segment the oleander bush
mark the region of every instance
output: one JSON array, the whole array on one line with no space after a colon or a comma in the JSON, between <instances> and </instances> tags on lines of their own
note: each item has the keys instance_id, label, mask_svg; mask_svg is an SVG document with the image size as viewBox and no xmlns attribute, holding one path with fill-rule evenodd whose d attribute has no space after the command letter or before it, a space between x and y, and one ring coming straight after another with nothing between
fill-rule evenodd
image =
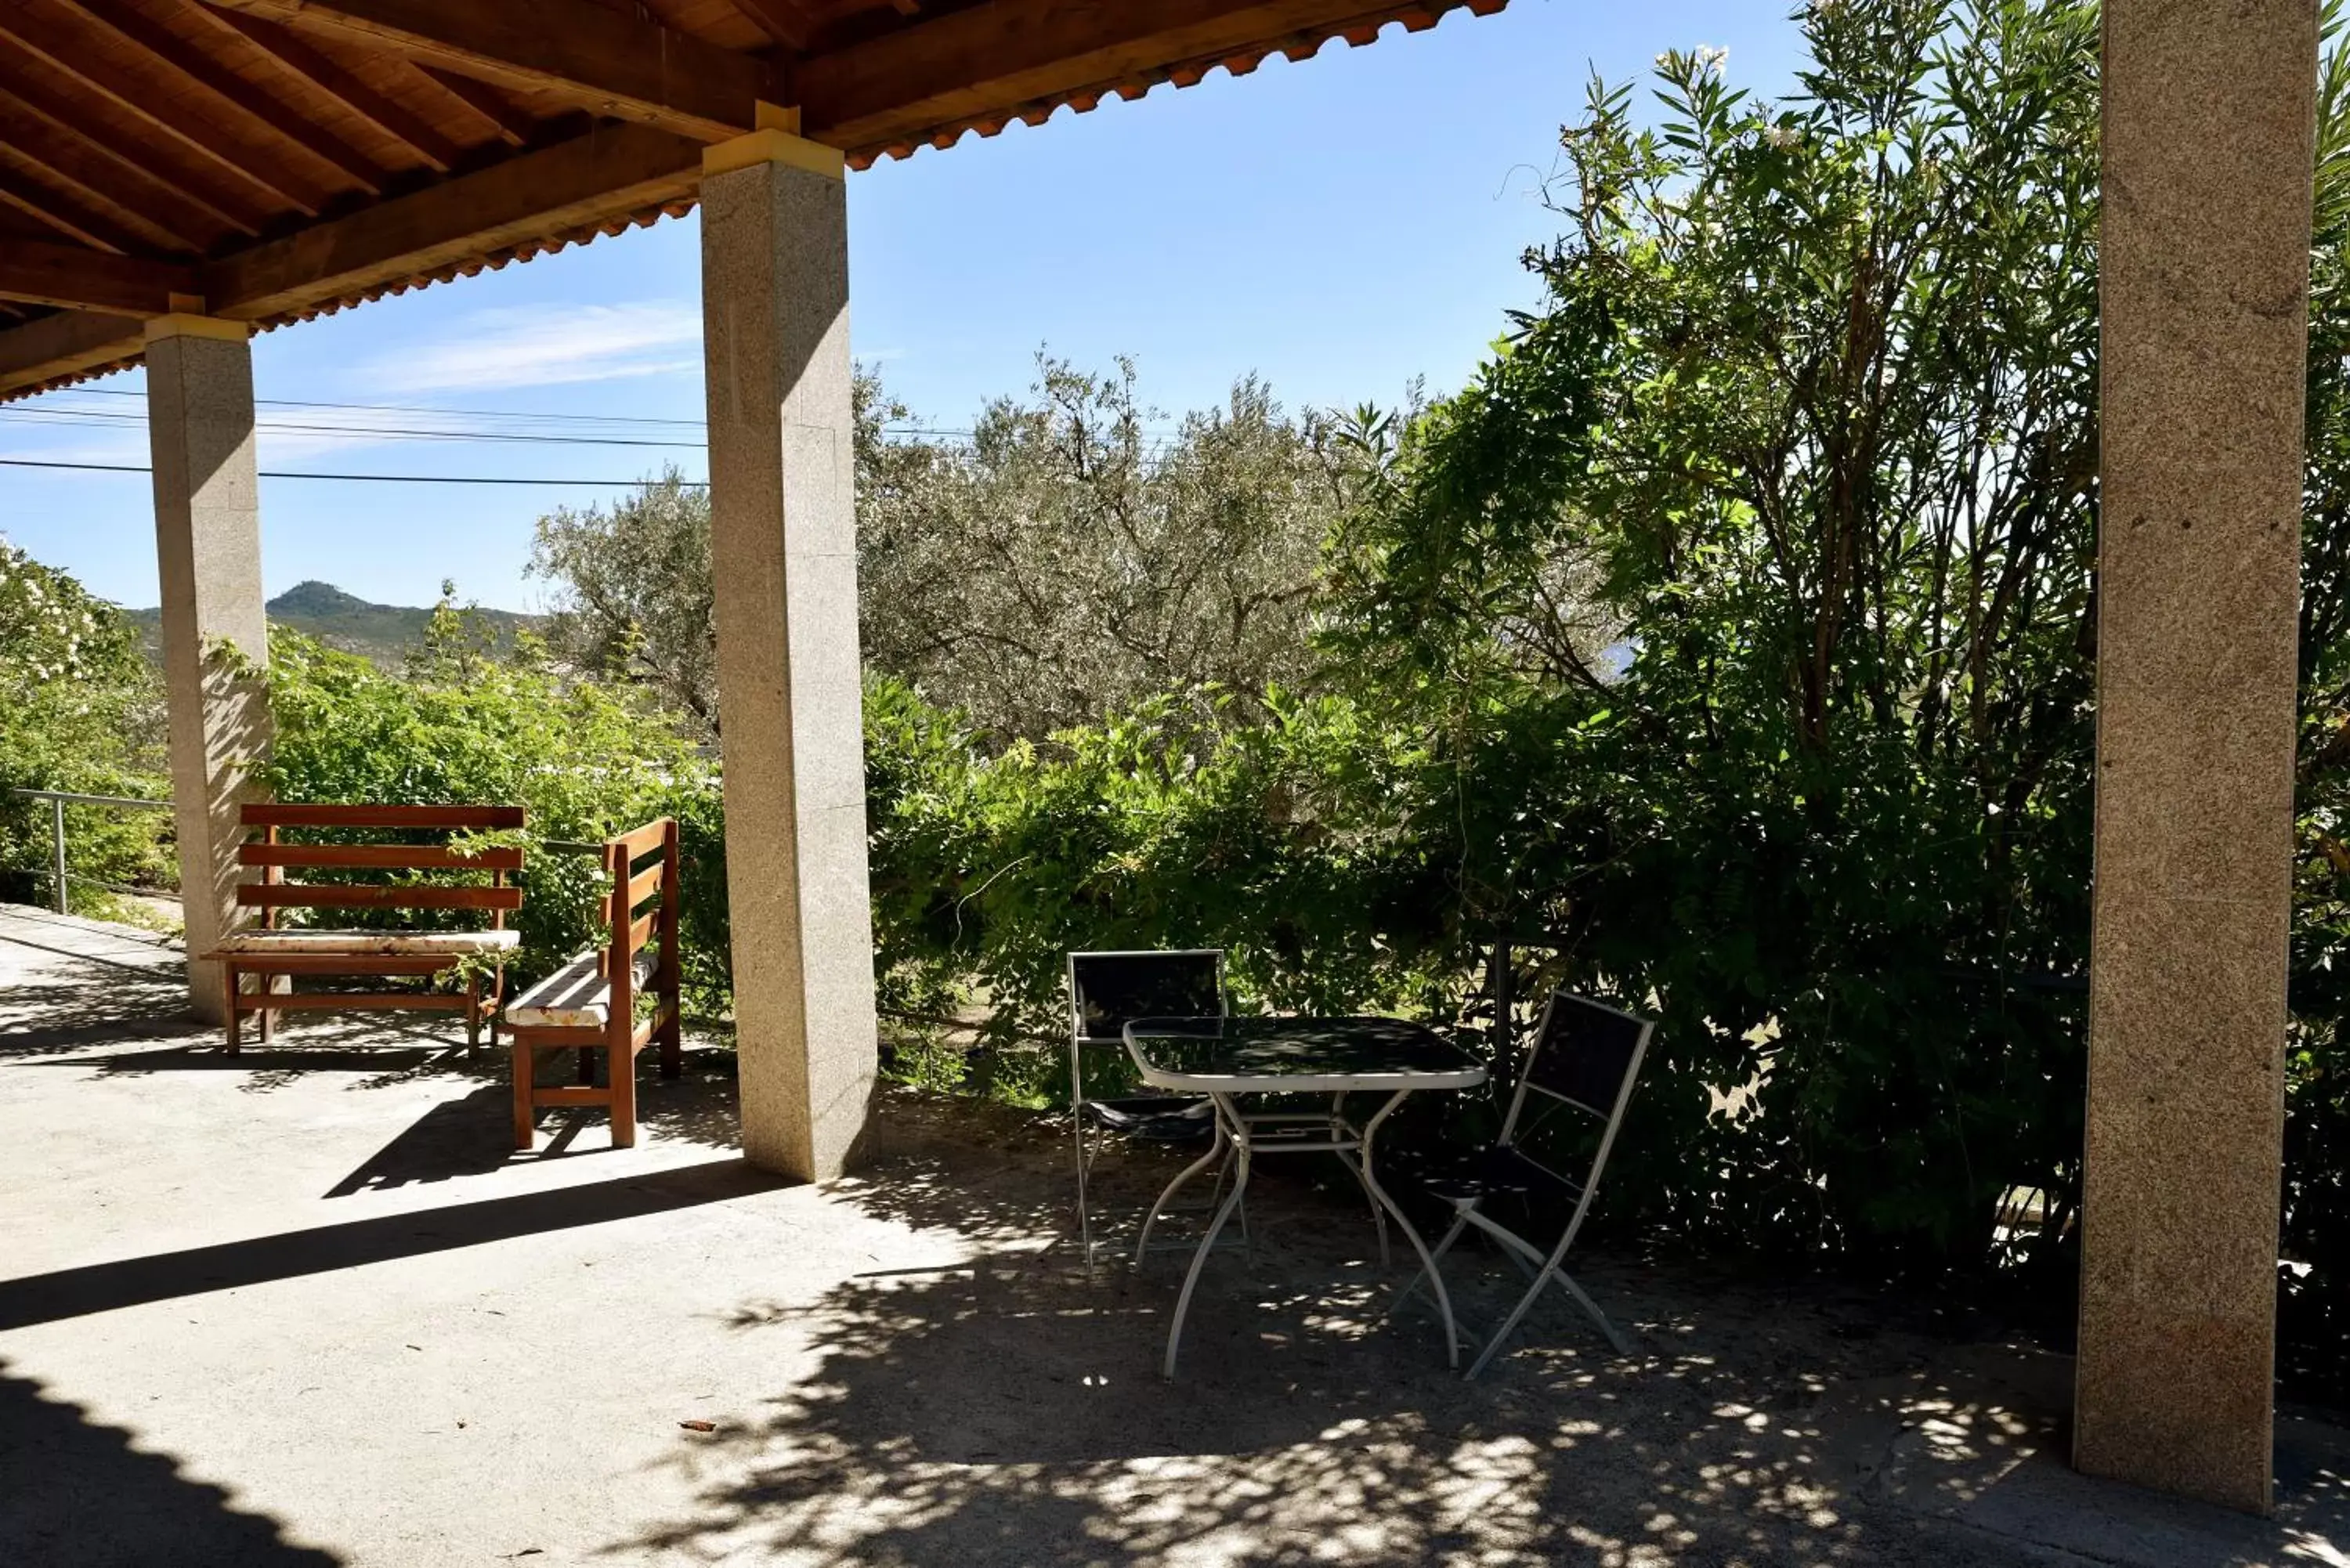
<instances>
[{"instance_id":1,"label":"oleander bush","mask_svg":"<svg viewBox=\"0 0 2350 1568\"><path fill-rule=\"evenodd\" d=\"M0 900L48 905L54 897L51 804L16 795L16 789L42 789L148 799L167 799L161 683L141 653L136 629L118 607L91 595L69 575L41 565L0 536ZM170 888L177 880L169 814L76 805L68 806L68 889L75 912L102 918L137 918L137 912L108 887Z\"/></svg>"}]
</instances>

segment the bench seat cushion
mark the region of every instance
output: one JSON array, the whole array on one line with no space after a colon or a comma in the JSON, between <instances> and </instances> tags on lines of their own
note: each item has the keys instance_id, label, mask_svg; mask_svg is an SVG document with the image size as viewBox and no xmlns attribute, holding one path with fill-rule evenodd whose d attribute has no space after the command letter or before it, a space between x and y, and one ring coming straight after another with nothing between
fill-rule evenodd
<instances>
[{"instance_id":1,"label":"bench seat cushion","mask_svg":"<svg viewBox=\"0 0 2350 1568\"><path fill-rule=\"evenodd\" d=\"M610 984L598 971L598 952L591 951L578 955L567 965L528 988L504 1009L503 1018L509 1026L529 1028L605 1028L610 1017ZM648 948L638 954L633 966L635 985L639 991L650 981L655 966L653 950Z\"/></svg>"},{"instance_id":2,"label":"bench seat cushion","mask_svg":"<svg viewBox=\"0 0 2350 1568\"><path fill-rule=\"evenodd\" d=\"M450 955L500 953L514 950L519 944L519 932L511 929L472 931L415 931L302 929L271 930L255 929L231 933L220 941L216 952L229 956L265 956L274 954Z\"/></svg>"}]
</instances>

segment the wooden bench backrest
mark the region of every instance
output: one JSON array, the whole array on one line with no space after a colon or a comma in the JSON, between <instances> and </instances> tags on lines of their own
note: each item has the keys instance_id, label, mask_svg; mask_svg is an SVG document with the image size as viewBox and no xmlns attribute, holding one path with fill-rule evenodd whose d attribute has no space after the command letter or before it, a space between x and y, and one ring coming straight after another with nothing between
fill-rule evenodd
<instances>
[{"instance_id":1,"label":"wooden bench backrest","mask_svg":"<svg viewBox=\"0 0 2350 1568\"><path fill-rule=\"evenodd\" d=\"M633 961L637 953L658 940L661 950L655 975L656 989L673 992L678 981L679 885L678 831L674 819L661 818L605 842L605 871L613 883L608 910L610 932L602 968L613 991L612 1015L619 1020L630 1018L635 979Z\"/></svg>"},{"instance_id":2,"label":"wooden bench backrest","mask_svg":"<svg viewBox=\"0 0 2350 1568\"><path fill-rule=\"evenodd\" d=\"M264 909L273 924L279 908L318 908L489 910L494 927L502 929L506 913L520 909L523 892L506 880L524 865L520 846L486 846L468 855L441 844L365 843L286 844L279 841L279 830L291 827L411 834L421 831L448 835L523 827L525 809L517 805L407 805L253 803L240 808L242 826L264 832L262 840L240 845L239 864L264 868L264 881L239 883L237 903ZM471 870L489 873L488 886L394 886L355 883L286 881L283 874L288 869Z\"/></svg>"}]
</instances>

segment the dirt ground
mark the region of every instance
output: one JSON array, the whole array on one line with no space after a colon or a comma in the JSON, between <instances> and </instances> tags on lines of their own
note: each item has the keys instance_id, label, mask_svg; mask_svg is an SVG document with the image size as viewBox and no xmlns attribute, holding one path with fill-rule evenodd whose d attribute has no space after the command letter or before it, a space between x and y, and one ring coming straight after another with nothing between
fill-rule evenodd
<instances>
[{"instance_id":1,"label":"dirt ground","mask_svg":"<svg viewBox=\"0 0 2350 1568\"><path fill-rule=\"evenodd\" d=\"M2254 1521L2077 1477L2060 1461L2070 1365L2022 1344L1956 1332L1929 1307L1824 1287L1771 1290L1701 1272L1595 1256L1579 1273L1638 1346L1618 1357L1567 1310L1543 1309L1518 1347L1475 1385L1449 1373L1430 1316L1385 1310L1407 1267L1382 1268L1360 1198L1311 1161L1268 1162L1252 1192L1253 1245L1210 1260L1172 1385L1157 1369L1181 1258L1085 1270L1071 1240L1065 1126L1003 1109L888 1090L860 1174L822 1188L777 1182L736 1158L728 1056L695 1051L681 1083L645 1078L646 1137L614 1152L598 1117L549 1118L538 1155L507 1148L503 1054L369 1019L307 1023L233 1061L181 1015L175 957L145 938L0 909L0 1564L527 1564L1706 1563L2350 1563L2350 1434L2303 1415L2280 1423L2278 1518ZM1486 1254L1447 1267L1468 1322L1492 1322L1518 1276ZM1144 1198L1169 1168L1146 1153L1117 1168L1109 1205Z\"/></svg>"}]
</instances>

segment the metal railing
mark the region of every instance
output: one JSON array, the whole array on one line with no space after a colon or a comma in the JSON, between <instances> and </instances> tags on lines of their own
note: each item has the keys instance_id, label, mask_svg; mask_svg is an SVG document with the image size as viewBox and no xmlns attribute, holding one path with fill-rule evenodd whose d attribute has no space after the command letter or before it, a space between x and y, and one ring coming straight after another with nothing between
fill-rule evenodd
<instances>
[{"instance_id":1,"label":"metal railing","mask_svg":"<svg viewBox=\"0 0 2350 1568\"><path fill-rule=\"evenodd\" d=\"M16 796L49 801L51 811L51 863L47 874L53 885L53 903L57 913L69 913L68 888L76 881L114 891L157 897L178 897L171 889L126 888L89 878L73 877L68 870L67 849L66 806L70 804L125 809L170 810L171 801L21 788L9 792Z\"/></svg>"}]
</instances>

